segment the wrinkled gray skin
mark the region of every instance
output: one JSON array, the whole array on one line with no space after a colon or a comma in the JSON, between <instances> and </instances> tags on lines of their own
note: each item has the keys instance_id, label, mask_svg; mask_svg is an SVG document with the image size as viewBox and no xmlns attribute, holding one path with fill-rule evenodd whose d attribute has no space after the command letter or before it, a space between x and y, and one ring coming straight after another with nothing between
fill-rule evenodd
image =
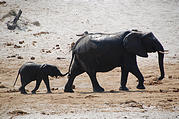
<instances>
[{"instance_id":1,"label":"wrinkled gray skin","mask_svg":"<svg viewBox=\"0 0 179 119\"><path fill-rule=\"evenodd\" d=\"M18 73L17 77L14 84L15 87L15 84L18 78L18 77L20 73L21 81L21 85L22 85L19 89L19 91L23 94L27 94L27 92L25 90L25 86L31 82L31 81L35 81L36 79L36 85L34 89L32 90L32 94L35 94L39 87L42 80L43 80L45 84L47 89L47 93L51 93L49 82L48 76L56 77L59 76L64 76L67 74L62 74L57 67L52 65L46 64L42 64L42 65L31 62L26 62L28 63L23 64L19 70Z\"/></svg>"},{"instance_id":2,"label":"wrinkled gray skin","mask_svg":"<svg viewBox=\"0 0 179 119\"><path fill-rule=\"evenodd\" d=\"M88 74L91 80L94 92L103 92L104 90L99 84L96 77L96 73L99 72L106 72L111 70L117 67L121 67L121 81L120 90L129 90L126 86L128 76L129 72L136 76L138 79L138 83L137 88L140 89L145 89L144 84L144 78L139 69L137 63L136 59L136 55L143 57L148 57L148 53L154 52L158 51L158 59L161 75L158 80L162 80L164 77L164 68L163 63L164 55L165 54L160 52L164 52L163 46L161 44L153 34L154 33L145 33L138 31L134 30L136 31L128 31L115 33L110 35L108 34L103 34L99 33L93 34L84 33L84 35L77 41L72 50L72 59L70 64L69 69L68 81L65 86L64 92L73 92L72 86L74 81L75 77L85 72ZM100 35L103 37L98 37Z\"/></svg>"}]
</instances>

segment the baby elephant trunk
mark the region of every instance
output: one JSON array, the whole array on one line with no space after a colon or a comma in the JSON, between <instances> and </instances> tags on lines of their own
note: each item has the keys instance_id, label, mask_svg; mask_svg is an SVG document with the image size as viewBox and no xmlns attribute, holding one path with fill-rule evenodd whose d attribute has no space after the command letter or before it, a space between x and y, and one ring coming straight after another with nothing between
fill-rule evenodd
<instances>
[{"instance_id":1,"label":"baby elephant trunk","mask_svg":"<svg viewBox=\"0 0 179 119\"><path fill-rule=\"evenodd\" d=\"M68 72L64 74L62 74L59 70L57 76L62 76L62 77L67 75L69 72Z\"/></svg>"}]
</instances>

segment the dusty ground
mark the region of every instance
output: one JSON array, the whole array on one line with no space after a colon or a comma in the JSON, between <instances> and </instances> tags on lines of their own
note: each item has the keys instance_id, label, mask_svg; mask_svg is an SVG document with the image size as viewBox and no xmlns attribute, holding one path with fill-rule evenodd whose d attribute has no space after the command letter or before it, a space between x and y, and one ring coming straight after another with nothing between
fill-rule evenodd
<instances>
[{"instance_id":1,"label":"dusty ground","mask_svg":"<svg viewBox=\"0 0 179 119\"><path fill-rule=\"evenodd\" d=\"M168 118L172 119L179 118L179 40L179 2L174 0L170 1L159 0L153 1L144 0L140 1L131 0L129 1L109 1L105 0L93 1L84 0L80 1L76 0L37 0L33 1L5 0L0 0L0 87L0 118L7 119L7 118L14 119L26 118L30 119L41 118L114 118L161 118L163 119ZM169 50L169 54L165 55L165 70L166 74L165 79L159 82L155 80L159 75L159 71L156 54L151 54L148 59L138 57L140 69L145 78L145 90L136 90L137 80L134 76L130 74L127 85L130 90L129 92L119 91L120 77L120 68L117 68L112 71L105 73L98 73L97 77L101 85L105 89L105 93L93 93L91 83L88 76L85 74L78 76L75 81L75 93L63 93L64 86L67 81L67 77L57 78L51 78L50 83L53 94L46 94L46 90L43 81L36 95L31 95L30 91L36 86L34 81L25 88L28 90L29 95L23 95L16 91L20 86L20 81L19 79L15 87L12 87L16 77L18 69L24 62L31 61L39 63L47 63L57 65L62 72L67 72L71 56L69 51L71 43L76 41L78 38L76 34L81 33L87 30L90 32L116 32L128 29L138 29L146 32L151 31L156 35L164 46L164 48ZM9 31L6 26L6 22L15 18L7 13L11 10L17 11L21 8L23 12L18 24L22 30L18 29L13 31Z\"/></svg>"}]
</instances>

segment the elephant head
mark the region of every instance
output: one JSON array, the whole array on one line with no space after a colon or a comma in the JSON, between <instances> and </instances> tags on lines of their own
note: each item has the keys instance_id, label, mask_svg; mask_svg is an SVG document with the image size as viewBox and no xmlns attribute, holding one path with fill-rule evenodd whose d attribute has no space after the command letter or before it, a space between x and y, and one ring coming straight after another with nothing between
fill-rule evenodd
<instances>
[{"instance_id":1,"label":"elephant head","mask_svg":"<svg viewBox=\"0 0 179 119\"><path fill-rule=\"evenodd\" d=\"M57 79L58 76L64 76L68 74L66 73L67 74L62 74L59 69L55 66L47 64L43 64L41 67L41 69L44 75L48 75L54 77L54 75Z\"/></svg>"},{"instance_id":2,"label":"elephant head","mask_svg":"<svg viewBox=\"0 0 179 119\"><path fill-rule=\"evenodd\" d=\"M159 66L161 74L161 77L160 75L159 80L162 80L163 79L165 74L164 71L164 66L163 62L164 58L164 54L165 52L163 47L156 37L151 32L149 33L136 32L132 32L128 34L124 39L123 44L125 49L129 52L137 55L143 57L148 57L148 54L146 53L156 52L157 50L158 54L158 58Z\"/></svg>"}]
</instances>

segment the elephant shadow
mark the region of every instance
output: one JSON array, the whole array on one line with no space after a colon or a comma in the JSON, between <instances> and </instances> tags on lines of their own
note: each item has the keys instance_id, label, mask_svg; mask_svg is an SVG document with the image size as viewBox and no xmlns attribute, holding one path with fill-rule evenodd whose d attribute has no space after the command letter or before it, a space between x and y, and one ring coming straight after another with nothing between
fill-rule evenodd
<instances>
[{"instance_id":1,"label":"elephant shadow","mask_svg":"<svg viewBox=\"0 0 179 119\"><path fill-rule=\"evenodd\" d=\"M131 90L127 91L121 91L109 90L111 91L97 92L78 92L76 93L83 94L101 94L105 93L103 94L107 93L105 94L110 93L123 93L136 92L148 92L145 90L135 90L129 91ZM35 94L29 93L25 95L41 95L48 94L46 95L60 94L65 94L65 92L51 93L44 93L46 92L42 93L44 92L40 92Z\"/></svg>"},{"instance_id":2,"label":"elephant shadow","mask_svg":"<svg viewBox=\"0 0 179 119\"><path fill-rule=\"evenodd\" d=\"M135 92L146 92L146 90L135 90L129 91L131 90L127 91L121 91L109 90L111 91L98 92L79 92L77 93L84 94L93 94L97 93L95 94L99 93L97 94L102 93L122 93Z\"/></svg>"},{"instance_id":3,"label":"elephant shadow","mask_svg":"<svg viewBox=\"0 0 179 119\"><path fill-rule=\"evenodd\" d=\"M49 95L60 94L64 94L64 92L60 92L56 93L52 92L54 93L47 93L43 92L45 93L41 92L39 92L35 94L29 93L24 95L45 95L43 94Z\"/></svg>"}]
</instances>

